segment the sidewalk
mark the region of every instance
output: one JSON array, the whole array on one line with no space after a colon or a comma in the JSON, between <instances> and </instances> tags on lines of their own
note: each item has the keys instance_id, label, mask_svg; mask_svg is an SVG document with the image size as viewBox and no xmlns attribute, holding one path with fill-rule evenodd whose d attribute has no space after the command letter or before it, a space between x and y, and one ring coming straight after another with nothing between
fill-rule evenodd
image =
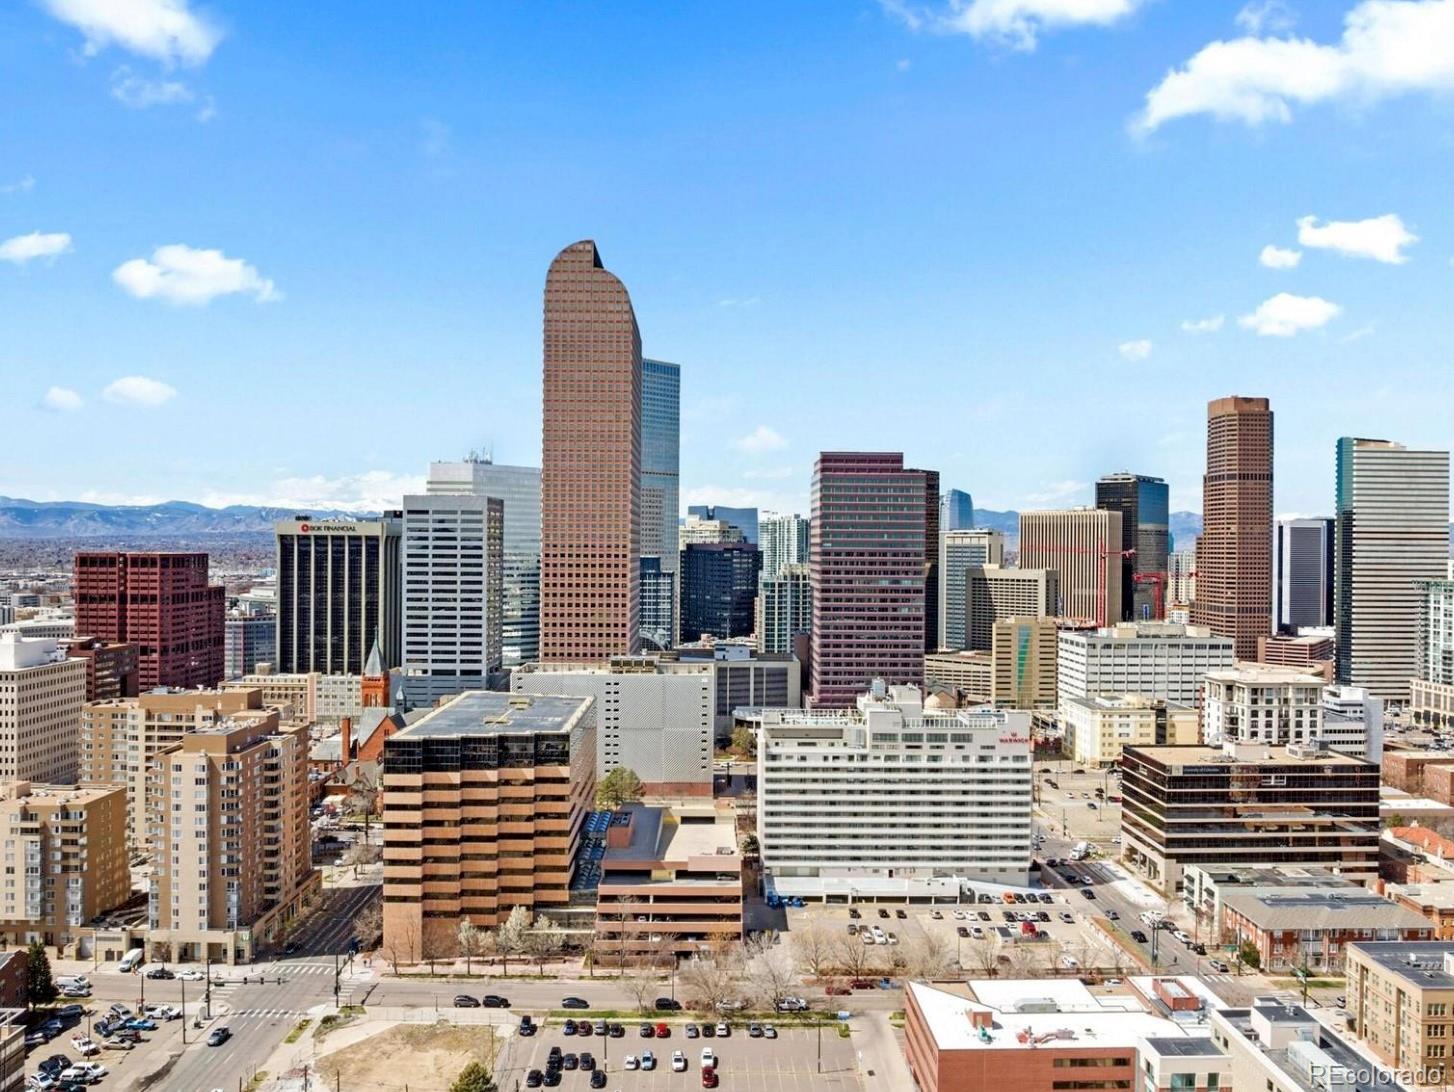
<instances>
[{"instance_id":1,"label":"sidewalk","mask_svg":"<svg viewBox=\"0 0 1454 1092\"><path fill-rule=\"evenodd\" d=\"M891 1025L886 1013L873 1013L853 1017L850 1023L857 1052L861 1079L864 1089L891 1092L914 1088L914 1082L900 1045L898 1033Z\"/></svg>"}]
</instances>

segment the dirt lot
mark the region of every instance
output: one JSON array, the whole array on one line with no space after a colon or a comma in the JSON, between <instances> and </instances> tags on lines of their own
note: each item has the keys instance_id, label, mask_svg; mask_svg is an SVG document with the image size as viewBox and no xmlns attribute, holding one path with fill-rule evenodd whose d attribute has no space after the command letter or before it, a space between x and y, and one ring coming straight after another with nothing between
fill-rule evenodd
<instances>
[{"instance_id":1,"label":"dirt lot","mask_svg":"<svg viewBox=\"0 0 1454 1092\"><path fill-rule=\"evenodd\" d=\"M492 1027L486 1025L456 1026L443 1022L431 1025L401 1025L321 1057L317 1069L327 1080L329 1086L394 1092L408 1087L411 1092L431 1092L448 1089L465 1065L475 1059L492 1068L497 1047Z\"/></svg>"}]
</instances>

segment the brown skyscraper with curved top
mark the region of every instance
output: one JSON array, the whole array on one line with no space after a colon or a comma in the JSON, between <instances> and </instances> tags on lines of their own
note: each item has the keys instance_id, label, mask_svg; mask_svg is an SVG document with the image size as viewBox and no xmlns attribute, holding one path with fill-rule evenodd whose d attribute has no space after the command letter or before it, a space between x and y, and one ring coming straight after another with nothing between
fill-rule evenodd
<instances>
[{"instance_id":1,"label":"brown skyscraper with curved top","mask_svg":"<svg viewBox=\"0 0 1454 1092\"><path fill-rule=\"evenodd\" d=\"M1207 467L1204 478L1203 527L1197 543L1196 593L1191 612L1192 623L1209 627L1213 634L1233 639L1238 660L1256 660L1258 638L1271 633L1271 562L1273 491L1273 415L1267 398L1232 396L1213 400L1208 404Z\"/></svg>"},{"instance_id":2,"label":"brown skyscraper with curved top","mask_svg":"<svg viewBox=\"0 0 1454 1092\"><path fill-rule=\"evenodd\" d=\"M598 660L634 651L639 611L641 412L642 361L640 335L627 289L604 267L594 242L583 239L558 253L547 274L544 302L544 341L540 633L540 657L546 661Z\"/></svg>"}]
</instances>

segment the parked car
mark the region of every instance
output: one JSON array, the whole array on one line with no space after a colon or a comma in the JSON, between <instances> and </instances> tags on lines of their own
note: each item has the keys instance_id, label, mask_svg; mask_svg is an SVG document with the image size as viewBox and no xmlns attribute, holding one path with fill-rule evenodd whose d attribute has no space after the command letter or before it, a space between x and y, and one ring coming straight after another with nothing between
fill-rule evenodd
<instances>
[{"instance_id":1,"label":"parked car","mask_svg":"<svg viewBox=\"0 0 1454 1092\"><path fill-rule=\"evenodd\" d=\"M661 1039L670 1038L670 1028L665 1022L657 1022L655 1025L655 1037Z\"/></svg>"},{"instance_id":2,"label":"parked car","mask_svg":"<svg viewBox=\"0 0 1454 1092\"><path fill-rule=\"evenodd\" d=\"M679 1050L673 1052L671 1063L674 1072L684 1072L687 1068L687 1061L683 1052Z\"/></svg>"},{"instance_id":3,"label":"parked car","mask_svg":"<svg viewBox=\"0 0 1454 1092\"><path fill-rule=\"evenodd\" d=\"M775 1039L779 1036L774 1025L770 1023L763 1024L763 1033L765 1038L770 1039Z\"/></svg>"},{"instance_id":4,"label":"parked car","mask_svg":"<svg viewBox=\"0 0 1454 1092\"><path fill-rule=\"evenodd\" d=\"M761 1025L755 1022L751 1022L748 1026L748 1035L752 1038L762 1038L762 1030Z\"/></svg>"},{"instance_id":5,"label":"parked car","mask_svg":"<svg viewBox=\"0 0 1454 1092\"><path fill-rule=\"evenodd\" d=\"M717 1074L715 1070L710 1068L704 1068L701 1073L701 1084L704 1089L714 1089L718 1087L720 1082Z\"/></svg>"},{"instance_id":6,"label":"parked car","mask_svg":"<svg viewBox=\"0 0 1454 1092\"><path fill-rule=\"evenodd\" d=\"M579 997L571 996L567 996L562 1000L561 1007L567 1009L588 1009L590 1006L587 1001Z\"/></svg>"},{"instance_id":7,"label":"parked car","mask_svg":"<svg viewBox=\"0 0 1454 1092\"><path fill-rule=\"evenodd\" d=\"M670 997L659 997L655 999L655 1008L659 1011L676 1011L682 1008L681 1003Z\"/></svg>"},{"instance_id":8,"label":"parked car","mask_svg":"<svg viewBox=\"0 0 1454 1092\"><path fill-rule=\"evenodd\" d=\"M99 1081L107 1075L108 1071L104 1065L94 1062L80 1062L61 1072L59 1078L62 1082L73 1081L88 1083Z\"/></svg>"},{"instance_id":9,"label":"parked car","mask_svg":"<svg viewBox=\"0 0 1454 1092\"><path fill-rule=\"evenodd\" d=\"M525 1084L527 1088L538 1088L542 1086L543 1082L543 1074L541 1070L537 1069L532 1069L527 1072L525 1080Z\"/></svg>"},{"instance_id":10,"label":"parked car","mask_svg":"<svg viewBox=\"0 0 1454 1092\"><path fill-rule=\"evenodd\" d=\"M581 1052L578 1058L578 1062L580 1070L585 1071L593 1071L596 1067L596 1063L592 1052Z\"/></svg>"},{"instance_id":11,"label":"parked car","mask_svg":"<svg viewBox=\"0 0 1454 1092\"><path fill-rule=\"evenodd\" d=\"M731 1032L730 1025L725 1022L719 1022L716 1026L716 1036L723 1038L730 1037Z\"/></svg>"},{"instance_id":12,"label":"parked car","mask_svg":"<svg viewBox=\"0 0 1454 1092\"><path fill-rule=\"evenodd\" d=\"M785 997L778 1001L776 1007L778 1012L803 1012L807 1011L809 1007L807 1001L799 997ZM888 936L893 937L892 932Z\"/></svg>"},{"instance_id":13,"label":"parked car","mask_svg":"<svg viewBox=\"0 0 1454 1092\"><path fill-rule=\"evenodd\" d=\"M655 1069L656 1064L656 1060L655 1056L651 1050L644 1050L640 1058L640 1066L642 1070L650 1071Z\"/></svg>"},{"instance_id":14,"label":"parked car","mask_svg":"<svg viewBox=\"0 0 1454 1092\"><path fill-rule=\"evenodd\" d=\"M597 1069L592 1071L589 1083L590 1089L604 1089L608 1083L608 1079L606 1073L603 1069Z\"/></svg>"},{"instance_id":15,"label":"parked car","mask_svg":"<svg viewBox=\"0 0 1454 1092\"><path fill-rule=\"evenodd\" d=\"M704 1068L715 1068L717 1064L717 1057L714 1051L711 1047L704 1047L700 1054L700 1065Z\"/></svg>"},{"instance_id":16,"label":"parked car","mask_svg":"<svg viewBox=\"0 0 1454 1092\"><path fill-rule=\"evenodd\" d=\"M689 1023L685 1025L684 1032L685 1036L690 1039L698 1038L700 1034L700 1030L695 1023Z\"/></svg>"},{"instance_id":17,"label":"parked car","mask_svg":"<svg viewBox=\"0 0 1454 1092\"><path fill-rule=\"evenodd\" d=\"M454 997L454 1007L459 1008L475 1008L480 1007L480 1002L474 997L469 995L461 994Z\"/></svg>"},{"instance_id":18,"label":"parked car","mask_svg":"<svg viewBox=\"0 0 1454 1092\"><path fill-rule=\"evenodd\" d=\"M624 1070L631 1071L639 1070L639 1060L635 1054L627 1054L623 1059L622 1065Z\"/></svg>"},{"instance_id":19,"label":"parked car","mask_svg":"<svg viewBox=\"0 0 1454 1092\"><path fill-rule=\"evenodd\" d=\"M507 998L500 995L488 994L481 997L481 1004L487 1008L508 1008L510 1004Z\"/></svg>"},{"instance_id":20,"label":"parked car","mask_svg":"<svg viewBox=\"0 0 1454 1092\"><path fill-rule=\"evenodd\" d=\"M88 1057L100 1053L100 1046L88 1036L78 1036L71 1038L71 1046L75 1049L84 1057Z\"/></svg>"},{"instance_id":21,"label":"parked car","mask_svg":"<svg viewBox=\"0 0 1454 1092\"><path fill-rule=\"evenodd\" d=\"M176 974L172 971L164 966L158 966L147 969L144 976L148 979L157 980L170 980L176 978Z\"/></svg>"},{"instance_id":22,"label":"parked car","mask_svg":"<svg viewBox=\"0 0 1454 1092\"><path fill-rule=\"evenodd\" d=\"M649 1023L644 1023L640 1025L639 1033L641 1038L653 1038L655 1035L655 1028L653 1024Z\"/></svg>"}]
</instances>

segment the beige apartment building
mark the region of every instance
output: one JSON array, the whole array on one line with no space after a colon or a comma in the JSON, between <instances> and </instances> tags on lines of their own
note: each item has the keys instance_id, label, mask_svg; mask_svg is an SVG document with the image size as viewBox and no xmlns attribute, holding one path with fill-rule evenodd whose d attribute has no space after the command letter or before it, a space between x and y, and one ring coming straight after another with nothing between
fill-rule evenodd
<instances>
[{"instance_id":1,"label":"beige apartment building","mask_svg":"<svg viewBox=\"0 0 1454 1092\"><path fill-rule=\"evenodd\" d=\"M1090 507L1065 510L1027 511L1020 514L1019 560L1024 567L1056 570L1058 577L1060 606L1050 613L1082 620L1101 627L1120 620L1122 597L1122 513Z\"/></svg>"},{"instance_id":2,"label":"beige apartment building","mask_svg":"<svg viewBox=\"0 0 1454 1092\"><path fill-rule=\"evenodd\" d=\"M994 622L991 655L993 672L992 701L997 707L1024 710L1053 710L1057 703L1057 676L1056 672L1059 625L1056 619L1048 617L1010 617Z\"/></svg>"},{"instance_id":3,"label":"beige apartment building","mask_svg":"<svg viewBox=\"0 0 1454 1092\"><path fill-rule=\"evenodd\" d=\"M1442 1085L1454 1054L1454 942L1438 941L1412 942L1358 942L1345 948L1346 1006L1354 1033L1381 1062L1409 1077L1399 1081L1405 1085Z\"/></svg>"},{"instance_id":4,"label":"beige apartment building","mask_svg":"<svg viewBox=\"0 0 1454 1092\"><path fill-rule=\"evenodd\" d=\"M0 889L0 941L17 948L37 939L48 946L68 948L78 940L88 921L126 902L131 894L126 838L126 791L120 786L50 786L18 781L5 784L0 802L0 834L5 865L4 885Z\"/></svg>"},{"instance_id":5,"label":"beige apartment building","mask_svg":"<svg viewBox=\"0 0 1454 1092\"><path fill-rule=\"evenodd\" d=\"M1089 697L1067 699L1060 709L1065 735L1065 747L1077 764L1105 766L1119 762L1123 746L1187 746L1199 743L1198 714L1196 708L1134 694L1100 694Z\"/></svg>"},{"instance_id":6,"label":"beige apartment building","mask_svg":"<svg viewBox=\"0 0 1454 1092\"><path fill-rule=\"evenodd\" d=\"M677 958L708 951L717 943L743 939L744 871L732 817L719 815L711 804L670 808L633 806L621 810L607 829L598 890L595 936L596 957L609 965L662 959L668 951Z\"/></svg>"},{"instance_id":7,"label":"beige apartment building","mask_svg":"<svg viewBox=\"0 0 1454 1092\"><path fill-rule=\"evenodd\" d=\"M280 725L277 713L250 710L189 732L158 754L147 770L145 801L155 865L149 892L149 944L153 957L170 961L250 962L280 942L284 927L320 889L320 876L311 866L307 765L308 733L305 727Z\"/></svg>"},{"instance_id":8,"label":"beige apartment building","mask_svg":"<svg viewBox=\"0 0 1454 1092\"><path fill-rule=\"evenodd\" d=\"M994 686L994 665L991 652L985 651L958 651L926 654L924 658L924 675L927 688L946 687L960 691L966 701L974 703L990 702Z\"/></svg>"},{"instance_id":9,"label":"beige apartment building","mask_svg":"<svg viewBox=\"0 0 1454 1092\"><path fill-rule=\"evenodd\" d=\"M17 780L44 783L75 783L78 771L80 714L85 701L87 674L86 660L67 658L55 639L25 639L14 633L0 634L0 781Z\"/></svg>"},{"instance_id":10,"label":"beige apartment building","mask_svg":"<svg viewBox=\"0 0 1454 1092\"><path fill-rule=\"evenodd\" d=\"M81 712L81 748L80 779L83 784L125 785L129 798L131 848L144 853L150 845L145 799L148 768L161 751L177 744L188 734L240 718L278 723L286 706L269 706L259 688L214 690L157 690L134 697L87 703Z\"/></svg>"},{"instance_id":11,"label":"beige apartment building","mask_svg":"<svg viewBox=\"0 0 1454 1092\"><path fill-rule=\"evenodd\" d=\"M387 739L384 750L384 950L389 961L411 962L455 953L460 919L488 929L504 921L516 905L533 912L565 909L569 902L574 865L585 818L593 803L596 763L596 719L594 698L467 691Z\"/></svg>"}]
</instances>

